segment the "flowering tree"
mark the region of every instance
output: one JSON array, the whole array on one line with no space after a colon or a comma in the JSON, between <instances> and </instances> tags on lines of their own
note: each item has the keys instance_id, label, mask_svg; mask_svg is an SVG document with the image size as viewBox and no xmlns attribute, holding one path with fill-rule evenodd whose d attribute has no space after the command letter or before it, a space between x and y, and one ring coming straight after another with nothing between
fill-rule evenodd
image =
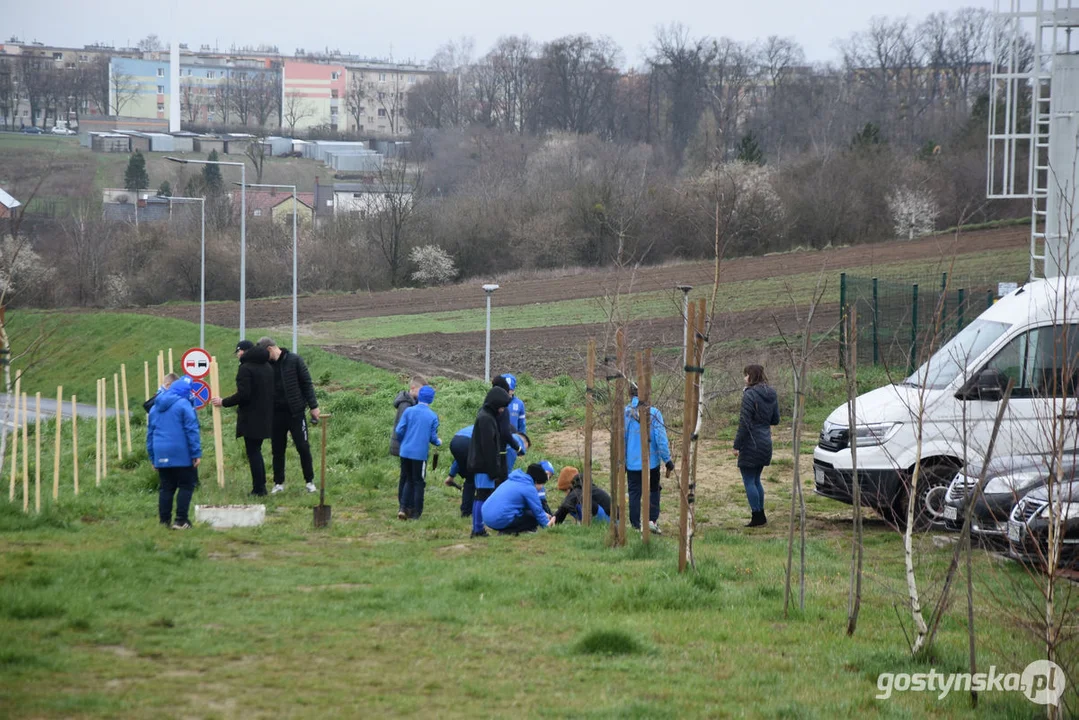
<instances>
[{"instance_id":1,"label":"flowering tree","mask_svg":"<svg viewBox=\"0 0 1079 720\"><path fill-rule=\"evenodd\" d=\"M935 229L935 223L939 213L939 209L931 193L925 190L914 190L906 188L898 188L887 197L888 205L897 237L911 240L932 233Z\"/></svg>"},{"instance_id":2,"label":"flowering tree","mask_svg":"<svg viewBox=\"0 0 1079 720\"><path fill-rule=\"evenodd\" d=\"M438 245L425 245L412 248L410 255L410 259L417 269L411 274L414 281L424 285L434 285L445 284L457 276L457 270L452 257Z\"/></svg>"}]
</instances>

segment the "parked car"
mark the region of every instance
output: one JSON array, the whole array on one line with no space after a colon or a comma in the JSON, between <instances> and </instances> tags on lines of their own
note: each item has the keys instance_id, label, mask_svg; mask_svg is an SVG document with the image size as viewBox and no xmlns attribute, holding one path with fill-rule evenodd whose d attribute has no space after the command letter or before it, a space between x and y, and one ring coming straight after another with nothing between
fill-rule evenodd
<instances>
[{"instance_id":1,"label":"parked car","mask_svg":"<svg viewBox=\"0 0 1079 720\"><path fill-rule=\"evenodd\" d=\"M962 458L983 458L1007 381L1015 382L994 450L1001 456L1029 454L1030 448L1044 446L1046 420L1066 416L1062 399L1075 391L1076 374L1063 372L1079 355L1079 325L1060 323L1060 318L1079 319L1079 277L1036 280L1004 296L958 333L906 380L874 390L857 398L857 422L853 431L858 443L859 481L865 503L898 524L906 517L911 474L921 454L921 472L914 515L919 528L943 524L946 488L963 466ZM823 496L851 503L851 451L846 404L827 417L814 453L815 492ZM1079 423L1072 409L1070 423Z\"/></svg>"},{"instance_id":2,"label":"parked car","mask_svg":"<svg viewBox=\"0 0 1079 720\"><path fill-rule=\"evenodd\" d=\"M51 130L51 134L70 136L77 134L75 131L67 127L56 125Z\"/></svg>"},{"instance_id":3,"label":"parked car","mask_svg":"<svg viewBox=\"0 0 1079 720\"><path fill-rule=\"evenodd\" d=\"M1025 496L1037 488L1044 487L1049 478L1055 475L1055 455L1036 455L1010 456L992 460L985 472L985 479L977 493L978 480L982 477L982 463L971 463L958 473L949 486L945 496L944 523L947 530L961 530L970 500L974 499L971 521L971 534L988 542L1003 541L1006 536L1009 517L1016 504ZM1074 452L1064 454L1061 463L1062 477L1066 482L1079 481L1079 458Z\"/></svg>"},{"instance_id":4,"label":"parked car","mask_svg":"<svg viewBox=\"0 0 1079 720\"><path fill-rule=\"evenodd\" d=\"M22 133L27 134L34 134L36 135L43 134L43 131L39 128L35 126L24 126L21 131Z\"/></svg>"},{"instance_id":5,"label":"parked car","mask_svg":"<svg viewBox=\"0 0 1079 720\"><path fill-rule=\"evenodd\" d=\"M1049 487L1043 486L1028 493L1014 508L1009 519L1007 534L1011 556L1021 561L1044 568L1048 563L1049 503ZM1058 567L1073 569L1079 568L1079 481L1059 484L1054 487L1054 505L1061 519L1061 540Z\"/></svg>"}]
</instances>

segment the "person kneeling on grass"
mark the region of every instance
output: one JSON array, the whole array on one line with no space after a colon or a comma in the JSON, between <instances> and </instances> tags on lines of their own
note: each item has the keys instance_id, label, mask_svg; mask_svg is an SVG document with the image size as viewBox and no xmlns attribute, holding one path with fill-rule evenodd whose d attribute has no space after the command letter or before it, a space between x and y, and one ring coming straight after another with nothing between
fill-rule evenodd
<instances>
[{"instance_id":1,"label":"person kneeling on grass","mask_svg":"<svg viewBox=\"0 0 1079 720\"><path fill-rule=\"evenodd\" d=\"M531 464L526 471L514 470L505 481L497 487L483 505L483 520L486 525L502 534L518 534L522 532L535 532L538 528L555 525L555 518L544 511L539 494L539 489L545 485L548 478L547 471L539 464Z\"/></svg>"},{"instance_id":2,"label":"person kneeling on grass","mask_svg":"<svg viewBox=\"0 0 1079 720\"><path fill-rule=\"evenodd\" d=\"M400 443L401 476L405 478L404 488L400 494L399 519L420 519L423 510L428 449L428 443L440 448L442 444L438 436L439 420L438 415L429 407L435 397L435 390L432 386L426 385L418 391L418 404L405 409L396 428L396 435Z\"/></svg>"},{"instance_id":3,"label":"person kneeling on grass","mask_svg":"<svg viewBox=\"0 0 1079 720\"><path fill-rule=\"evenodd\" d=\"M555 524L561 524L569 516L574 517L579 523L582 519L583 493L583 481L576 468L569 466L563 468L558 477L558 489L567 493L555 515ZM591 489L591 495L592 501L591 514L597 521L604 522L609 521L611 506L611 499L608 493L593 483Z\"/></svg>"},{"instance_id":4,"label":"person kneeling on grass","mask_svg":"<svg viewBox=\"0 0 1079 720\"><path fill-rule=\"evenodd\" d=\"M193 384L191 378L184 376L172 382L168 388L158 393L149 414L146 438L146 449L154 468L158 471L160 483L159 500L159 521L168 527L172 520L173 498L176 494L176 520L173 529L190 529L188 514L193 491L198 481L197 469L201 458L200 428L192 402Z\"/></svg>"}]
</instances>

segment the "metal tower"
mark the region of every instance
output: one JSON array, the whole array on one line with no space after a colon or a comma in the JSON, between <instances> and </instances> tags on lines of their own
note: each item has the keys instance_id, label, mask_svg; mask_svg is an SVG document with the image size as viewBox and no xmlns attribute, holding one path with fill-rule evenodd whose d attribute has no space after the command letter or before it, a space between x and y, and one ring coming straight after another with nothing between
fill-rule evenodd
<instances>
[{"instance_id":1,"label":"metal tower","mask_svg":"<svg viewBox=\"0 0 1079 720\"><path fill-rule=\"evenodd\" d=\"M987 189L988 199L1029 198L1031 205L1030 278L1038 277L1040 264L1044 277L1079 273L1079 207L1077 150L1079 141L1079 36L1073 46L1072 29L1079 29L1079 0L996 0L991 61Z\"/></svg>"}]
</instances>

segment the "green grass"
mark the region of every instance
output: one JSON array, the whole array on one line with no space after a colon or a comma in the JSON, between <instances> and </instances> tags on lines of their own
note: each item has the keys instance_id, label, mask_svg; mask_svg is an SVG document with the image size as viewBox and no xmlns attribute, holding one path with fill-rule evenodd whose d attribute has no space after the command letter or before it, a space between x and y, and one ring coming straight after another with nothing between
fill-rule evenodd
<instances>
[{"instance_id":1,"label":"green grass","mask_svg":"<svg viewBox=\"0 0 1079 720\"><path fill-rule=\"evenodd\" d=\"M866 591L857 635L844 636L849 544L842 526L824 518L843 506L810 496L807 607L784 618L782 584L786 545L781 516L789 500L790 465L778 462L766 484L773 527L750 536L741 526L746 514L739 484L698 491L697 571L677 575L676 540L668 534L645 547L633 536L622 550L607 547L604 528L563 527L529 536L469 541L467 522L456 516L460 497L431 473L423 520L406 524L395 520L397 469L386 453L393 395L402 383L392 374L313 351L307 353L323 407L332 412L328 441L327 502L333 506L333 524L326 531L312 529L312 497L299 492L295 453L289 452L289 491L266 499L268 522L259 529L171 532L156 526L156 475L139 451L94 487L91 421L79 425L82 494L73 496L70 446L64 451L59 502L47 496L40 516L0 500L0 705L6 718L499 716L504 717L876 717L899 718L1036 717L1039 709L1014 694L983 694L977 714L963 697L898 692L890 701L875 700L878 672L963 669L966 644L962 602L948 611L932 658L911 661L892 606L902 603L901 543L894 533L872 526L866 535ZM51 384L70 372L102 375L123 358L134 364L166 345L182 348L197 329L188 323L145 317L85 313L56 322L35 314L12 313L12 328L23 335L44 321L54 322L49 348L26 382ZM997 604L1024 572L978 554L975 561L980 666L1017 670L1039 655L1036 645ZM536 442L532 457L543 457L544 434L576 415L580 390L566 379L541 384L521 378ZM226 489L216 487L209 456L196 503L244 503L249 482L240 444L232 438L232 412L225 412ZM472 420L485 388L478 382L439 381L435 408L443 417L443 438ZM939 578L948 554L923 538L917 546L924 576ZM678 496L667 486L661 523L672 528ZM213 328L207 344L231 347L231 332ZM136 449L141 445L142 409L133 414ZM822 386L820 404L836 404L835 388ZM41 458L51 490L51 449ZM726 458L713 471L735 475Z\"/></svg>"},{"instance_id":2,"label":"green grass","mask_svg":"<svg viewBox=\"0 0 1079 720\"><path fill-rule=\"evenodd\" d=\"M409 315L392 315L335 322L319 322L306 327L305 337L316 342L349 342L424 333L455 333L484 330L486 319L482 308ZM790 308L792 301L804 306L808 304L817 286L819 270L776 278L722 283L716 302L726 313L773 308ZM535 304L492 307L492 329L518 329L549 326L603 323L608 321L611 311L610 302L602 297ZM1025 272L1028 257L1024 251L1007 250L976 253L958 256L954 272L969 276L1012 277ZM680 300L667 291L625 295L620 299L622 316L628 321L674 316L680 312ZM886 264L850 270L861 275L877 274L892 277L919 277L947 270L948 264L940 260L918 261ZM838 303L840 269L827 269L823 275L828 289L824 301ZM710 288L697 288L691 292L691 298L710 297Z\"/></svg>"}]
</instances>

